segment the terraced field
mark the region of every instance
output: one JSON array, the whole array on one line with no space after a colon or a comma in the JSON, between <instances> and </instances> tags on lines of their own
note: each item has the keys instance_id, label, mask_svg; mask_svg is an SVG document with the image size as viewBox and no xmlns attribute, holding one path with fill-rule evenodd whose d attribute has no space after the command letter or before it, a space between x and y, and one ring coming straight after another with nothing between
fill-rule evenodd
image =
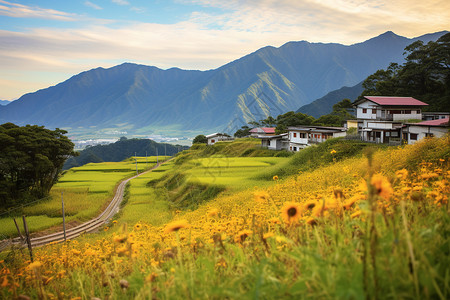
<instances>
[{"instance_id":1,"label":"terraced field","mask_svg":"<svg viewBox=\"0 0 450 300\"><path fill-rule=\"evenodd\" d=\"M64 200L65 208L66 222L76 224L94 217L100 213L107 204L114 194L114 190L119 181L136 174L136 169L140 172L150 168L156 164L157 157L137 157L136 160L132 158L122 162L115 162L93 163L80 167L73 168L65 172L58 182L53 187L49 197L26 207L14 211L0 219L0 235L4 238L18 235L12 217L18 218L24 213L27 217L27 222L31 233L39 231L62 224L62 217L61 196ZM166 157L159 157L160 161Z\"/></svg>"}]
</instances>

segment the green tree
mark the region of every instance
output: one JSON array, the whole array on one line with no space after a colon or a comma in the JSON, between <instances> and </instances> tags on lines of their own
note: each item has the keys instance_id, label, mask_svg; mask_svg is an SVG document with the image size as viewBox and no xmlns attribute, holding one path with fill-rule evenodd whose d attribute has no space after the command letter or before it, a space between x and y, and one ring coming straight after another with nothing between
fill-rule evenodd
<instances>
[{"instance_id":1,"label":"green tree","mask_svg":"<svg viewBox=\"0 0 450 300\"><path fill-rule=\"evenodd\" d=\"M26 201L28 199L33 199L45 196L49 193L50 189L57 180L65 160L72 155L77 155L73 151L74 144L64 135L68 132L57 128L53 131L37 125L20 127L12 123L6 123L0 126L0 202L3 207Z\"/></svg>"},{"instance_id":2,"label":"green tree","mask_svg":"<svg viewBox=\"0 0 450 300\"><path fill-rule=\"evenodd\" d=\"M435 42L431 41L425 45L422 41L417 41L406 47L404 52L406 62L402 65L392 63L386 70L379 70L367 78L363 84L364 90L360 98L367 95L404 96L410 96L423 101L430 105L424 109L430 111L450 111L450 33L447 33Z\"/></svg>"},{"instance_id":3,"label":"green tree","mask_svg":"<svg viewBox=\"0 0 450 300\"><path fill-rule=\"evenodd\" d=\"M193 140L193 144L201 143L205 143L205 144L207 143L207 139L205 135L197 135Z\"/></svg>"},{"instance_id":4,"label":"green tree","mask_svg":"<svg viewBox=\"0 0 450 300\"><path fill-rule=\"evenodd\" d=\"M305 125L310 125L315 121L314 117L301 113L296 113L292 111L291 111L284 114L277 116L277 120L276 118L277 124L276 129L276 133L279 134L286 132L288 127L290 126Z\"/></svg>"},{"instance_id":5,"label":"green tree","mask_svg":"<svg viewBox=\"0 0 450 300\"><path fill-rule=\"evenodd\" d=\"M240 138L245 137L250 135L250 130L252 129L248 126L244 125L234 133L234 137Z\"/></svg>"}]
</instances>

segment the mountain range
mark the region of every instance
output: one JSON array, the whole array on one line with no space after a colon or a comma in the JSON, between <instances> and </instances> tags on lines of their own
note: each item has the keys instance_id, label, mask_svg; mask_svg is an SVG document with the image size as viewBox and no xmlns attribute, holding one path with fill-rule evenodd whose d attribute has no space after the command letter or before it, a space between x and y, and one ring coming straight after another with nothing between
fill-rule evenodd
<instances>
[{"instance_id":1,"label":"mountain range","mask_svg":"<svg viewBox=\"0 0 450 300\"><path fill-rule=\"evenodd\" d=\"M81 134L125 131L133 136L155 134L193 136L199 133L207 134L217 131L233 133L245 123L294 110L345 86L355 86L376 70L385 68L392 62L403 63L403 48L417 40L427 41L436 40L446 32L433 33L411 39L399 36L390 31L363 42L349 46L332 43L289 42L278 48L267 46L216 69L207 71L185 70L174 68L163 70L156 67L126 63L108 69L98 68L83 72L55 86L24 95L17 100L5 106L0 106L0 123L11 122L20 125L31 124L44 125L50 128L64 128L71 134Z\"/></svg>"}]
</instances>

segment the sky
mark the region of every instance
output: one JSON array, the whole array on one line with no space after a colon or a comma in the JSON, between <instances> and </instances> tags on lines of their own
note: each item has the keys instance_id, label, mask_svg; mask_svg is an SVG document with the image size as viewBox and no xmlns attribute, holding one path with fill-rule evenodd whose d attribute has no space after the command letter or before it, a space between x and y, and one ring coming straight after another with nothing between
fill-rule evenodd
<instances>
[{"instance_id":1,"label":"sky","mask_svg":"<svg viewBox=\"0 0 450 300\"><path fill-rule=\"evenodd\" d=\"M107 68L126 62L149 65L164 69L174 67L199 70L214 69L266 46L280 47L288 41L330 42L348 45L364 41L390 30L399 35L411 38L426 34L450 29L450 1L444 0L134 0L0 0L0 100L14 100L25 94L57 84L81 72L99 67Z\"/></svg>"}]
</instances>

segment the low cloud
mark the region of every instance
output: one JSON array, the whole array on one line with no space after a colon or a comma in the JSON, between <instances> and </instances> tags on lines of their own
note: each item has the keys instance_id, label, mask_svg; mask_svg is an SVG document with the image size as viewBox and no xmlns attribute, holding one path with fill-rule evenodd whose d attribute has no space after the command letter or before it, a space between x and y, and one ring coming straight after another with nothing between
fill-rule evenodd
<instances>
[{"instance_id":1,"label":"low cloud","mask_svg":"<svg viewBox=\"0 0 450 300\"><path fill-rule=\"evenodd\" d=\"M97 10L102 10L103 8L94 3L93 3L89 1L85 1L84 4L85 6L90 7Z\"/></svg>"},{"instance_id":2,"label":"low cloud","mask_svg":"<svg viewBox=\"0 0 450 300\"><path fill-rule=\"evenodd\" d=\"M112 0L113 3L120 5L129 5L130 3L128 1L122 0Z\"/></svg>"},{"instance_id":3,"label":"low cloud","mask_svg":"<svg viewBox=\"0 0 450 300\"><path fill-rule=\"evenodd\" d=\"M34 6L29 6L11 2L0 0L0 15L11 17L24 18L33 18L50 19L64 21L76 21L75 14L72 14L64 12L51 9L47 9Z\"/></svg>"}]
</instances>

